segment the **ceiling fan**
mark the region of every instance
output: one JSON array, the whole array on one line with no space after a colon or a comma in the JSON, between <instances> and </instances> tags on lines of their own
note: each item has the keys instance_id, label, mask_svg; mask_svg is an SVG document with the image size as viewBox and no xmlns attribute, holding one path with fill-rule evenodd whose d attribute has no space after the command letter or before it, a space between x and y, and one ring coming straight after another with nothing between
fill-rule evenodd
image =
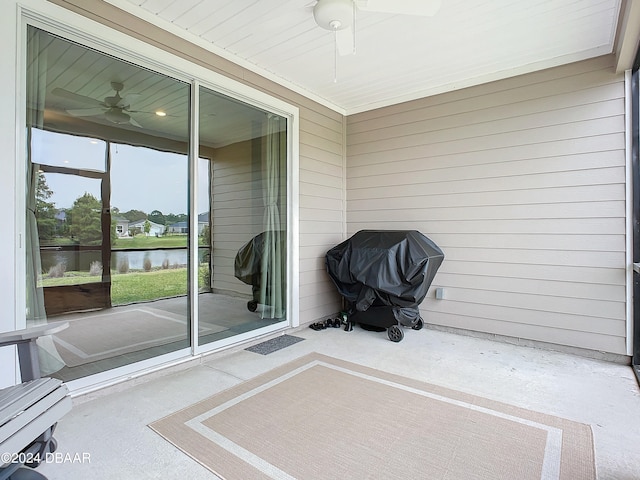
<instances>
[{"instance_id":1,"label":"ceiling fan","mask_svg":"<svg viewBox=\"0 0 640 480\"><path fill-rule=\"evenodd\" d=\"M139 94L130 93L122 97L120 94L124 87L123 83L112 81L110 84L115 93L114 95L105 97L103 101L89 97L77 94L60 88L56 88L51 91L53 95L71 100L75 102L87 105L87 108L75 109L65 109L66 112L73 116L98 116L103 115L109 121L116 124L129 124L141 128L143 127L129 114L137 112L131 109L131 101L139 96Z\"/></svg>"},{"instance_id":2,"label":"ceiling fan","mask_svg":"<svg viewBox=\"0 0 640 480\"><path fill-rule=\"evenodd\" d=\"M341 55L346 55L355 53L356 14L358 10L381 13L417 16L433 16L440 8L441 0L317 0L313 8L314 19L321 28L335 32L336 51Z\"/></svg>"}]
</instances>

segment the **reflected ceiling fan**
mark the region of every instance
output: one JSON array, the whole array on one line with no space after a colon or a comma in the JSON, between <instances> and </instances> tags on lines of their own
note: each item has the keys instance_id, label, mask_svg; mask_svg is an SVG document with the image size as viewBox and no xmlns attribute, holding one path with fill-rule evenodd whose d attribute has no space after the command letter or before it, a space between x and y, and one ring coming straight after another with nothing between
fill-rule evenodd
<instances>
[{"instance_id":1,"label":"reflected ceiling fan","mask_svg":"<svg viewBox=\"0 0 640 480\"><path fill-rule=\"evenodd\" d=\"M359 10L372 12L385 13L393 15L398 14L416 16L434 16L440 8L441 0L317 0L313 8L313 15L316 22L322 28L335 32L336 51L341 55L347 55L355 53L355 36L356 32L355 21Z\"/></svg>"},{"instance_id":2,"label":"reflected ceiling fan","mask_svg":"<svg viewBox=\"0 0 640 480\"><path fill-rule=\"evenodd\" d=\"M112 89L115 91L115 95L105 97L103 101L81 95L59 88L53 89L52 94L62 98L64 98L87 105L87 108L75 109L65 109L66 112L73 116L83 117L84 116L103 116L109 121L116 124L129 124L141 128L143 127L129 114L138 112L131 110L131 102L140 94L128 93L123 98L120 94L124 87L123 83L112 81L110 84Z\"/></svg>"}]
</instances>

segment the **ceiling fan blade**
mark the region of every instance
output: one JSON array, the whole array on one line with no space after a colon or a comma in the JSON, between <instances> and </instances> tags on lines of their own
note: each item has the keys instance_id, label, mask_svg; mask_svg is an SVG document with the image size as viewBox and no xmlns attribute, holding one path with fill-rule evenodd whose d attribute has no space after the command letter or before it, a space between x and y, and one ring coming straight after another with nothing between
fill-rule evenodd
<instances>
[{"instance_id":1,"label":"ceiling fan blade","mask_svg":"<svg viewBox=\"0 0 640 480\"><path fill-rule=\"evenodd\" d=\"M353 31L351 27L341 30L335 31L336 37L337 47L339 55L343 56L350 55L354 53L354 40Z\"/></svg>"},{"instance_id":2,"label":"ceiling fan blade","mask_svg":"<svg viewBox=\"0 0 640 480\"><path fill-rule=\"evenodd\" d=\"M441 0L356 0L357 5L360 10L367 11L394 14L399 14L419 16L432 16L436 14L441 5Z\"/></svg>"},{"instance_id":3,"label":"ceiling fan blade","mask_svg":"<svg viewBox=\"0 0 640 480\"><path fill-rule=\"evenodd\" d=\"M110 108L118 108L127 109L131 106L131 102L136 99L141 95L133 92L122 97L118 94L111 96L105 97L103 104L108 106Z\"/></svg>"},{"instance_id":4,"label":"ceiling fan blade","mask_svg":"<svg viewBox=\"0 0 640 480\"><path fill-rule=\"evenodd\" d=\"M134 101L138 99L141 95L142 94L136 93L127 93L121 100L117 106L125 108L129 108Z\"/></svg>"},{"instance_id":5,"label":"ceiling fan blade","mask_svg":"<svg viewBox=\"0 0 640 480\"><path fill-rule=\"evenodd\" d=\"M81 95L59 88L54 88L51 93L55 96L68 99L79 103L83 103L89 105L98 106L102 106L103 104L101 101L88 97Z\"/></svg>"},{"instance_id":6,"label":"ceiling fan blade","mask_svg":"<svg viewBox=\"0 0 640 480\"><path fill-rule=\"evenodd\" d=\"M143 128L141 124L140 124L132 117L130 117L129 122L132 125L139 128Z\"/></svg>"},{"instance_id":7,"label":"ceiling fan blade","mask_svg":"<svg viewBox=\"0 0 640 480\"><path fill-rule=\"evenodd\" d=\"M100 115L105 112L105 108L87 108L85 109L70 109L64 110L68 113L73 116L91 116Z\"/></svg>"}]
</instances>

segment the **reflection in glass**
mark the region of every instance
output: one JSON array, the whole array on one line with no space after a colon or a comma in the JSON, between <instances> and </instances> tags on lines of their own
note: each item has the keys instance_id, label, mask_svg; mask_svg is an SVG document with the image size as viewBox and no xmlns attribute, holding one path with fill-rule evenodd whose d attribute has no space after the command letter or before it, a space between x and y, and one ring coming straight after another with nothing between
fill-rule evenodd
<instances>
[{"instance_id":1,"label":"reflection in glass","mask_svg":"<svg viewBox=\"0 0 640 480\"><path fill-rule=\"evenodd\" d=\"M188 223L189 85L65 40L29 26L27 49L27 256L27 324L32 325L55 319L68 320L71 326L40 347L42 370L67 381L188 347L189 343L187 235L181 225ZM154 113L161 109L167 114L163 118Z\"/></svg>"},{"instance_id":2,"label":"reflection in glass","mask_svg":"<svg viewBox=\"0 0 640 480\"><path fill-rule=\"evenodd\" d=\"M94 138L81 137L53 132L35 128L31 130L31 148L33 156L39 164L48 166L80 169L89 171L106 172L105 142ZM56 147L62 143L66 146L63 150Z\"/></svg>"},{"instance_id":3,"label":"reflection in glass","mask_svg":"<svg viewBox=\"0 0 640 480\"><path fill-rule=\"evenodd\" d=\"M281 322L286 321L286 162L287 158L286 137L287 123L283 118L201 87L200 91L199 144L200 157L199 173L208 177L207 200L212 212L209 216L209 235L203 240L211 252L199 282L199 296L200 344L207 343Z\"/></svg>"},{"instance_id":4,"label":"reflection in glass","mask_svg":"<svg viewBox=\"0 0 640 480\"><path fill-rule=\"evenodd\" d=\"M28 326L64 318L71 326L39 345L42 371L68 381L177 351L176 356L190 353L186 349L197 342L202 345L246 333L245 338L286 325L287 210L286 205L287 119L205 88L199 88L198 150L195 175L189 175L191 85L66 40L33 27L28 27L26 70L26 306ZM198 298L197 318L190 319L191 299ZM198 323L198 338L190 338L192 320ZM193 205L189 203L190 188L198 192ZM197 285L190 285L189 278L197 278Z\"/></svg>"},{"instance_id":5,"label":"reflection in glass","mask_svg":"<svg viewBox=\"0 0 640 480\"><path fill-rule=\"evenodd\" d=\"M101 225L100 180L93 178L85 178L75 175L49 173L42 169L39 173L36 197L36 219L40 248L41 270L44 280L41 276L41 285L46 287L101 282L103 273L102 262L102 236ZM48 314L59 313L53 311L54 305L49 305Z\"/></svg>"},{"instance_id":6,"label":"reflection in glass","mask_svg":"<svg viewBox=\"0 0 640 480\"><path fill-rule=\"evenodd\" d=\"M111 268L120 273L125 269L129 272L145 272L144 278L149 282L134 285L119 281L121 277L115 277L112 286L114 306L144 301L154 301L166 298L181 297L180 306L186 308L188 258L187 251L187 231L182 227L188 223L187 207L188 193L188 156L182 153L164 152L145 146L134 146L123 144L112 144L110 152L111 164L111 204L126 207L112 210L112 221L116 224L117 240L112 248Z\"/></svg>"}]
</instances>

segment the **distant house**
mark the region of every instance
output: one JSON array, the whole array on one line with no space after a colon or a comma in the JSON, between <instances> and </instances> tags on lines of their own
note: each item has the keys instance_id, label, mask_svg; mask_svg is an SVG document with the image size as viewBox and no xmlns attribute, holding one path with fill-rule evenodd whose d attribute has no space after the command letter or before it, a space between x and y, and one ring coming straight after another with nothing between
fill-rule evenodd
<instances>
[{"instance_id":1,"label":"distant house","mask_svg":"<svg viewBox=\"0 0 640 480\"><path fill-rule=\"evenodd\" d=\"M147 236L160 236L164 234L166 226L144 219L133 222L129 222L129 231L132 232L146 233ZM148 233L145 232L145 225L148 221L150 228Z\"/></svg>"},{"instance_id":2,"label":"distant house","mask_svg":"<svg viewBox=\"0 0 640 480\"><path fill-rule=\"evenodd\" d=\"M204 230L209 224L209 212L205 212L198 215L198 235L202 235Z\"/></svg>"},{"instance_id":3,"label":"distant house","mask_svg":"<svg viewBox=\"0 0 640 480\"><path fill-rule=\"evenodd\" d=\"M65 225L67 220L67 215L66 211L62 210L58 210L54 217L56 221L56 234L58 234L63 231Z\"/></svg>"},{"instance_id":4,"label":"distant house","mask_svg":"<svg viewBox=\"0 0 640 480\"><path fill-rule=\"evenodd\" d=\"M128 237L129 235L130 224L129 220L124 217L117 216L112 219L115 220L116 226L116 233L118 237Z\"/></svg>"},{"instance_id":5,"label":"distant house","mask_svg":"<svg viewBox=\"0 0 640 480\"><path fill-rule=\"evenodd\" d=\"M188 234L188 222L183 221L181 222L176 222L168 226L167 231L168 233L179 234ZM202 235L205 227L209 225L209 211L198 215L198 235Z\"/></svg>"},{"instance_id":6,"label":"distant house","mask_svg":"<svg viewBox=\"0 0 640 480\"><path fill-rule=\"evenodd\" d=\"M188 222L184 221L180 222L177 222L169 225L167 231L168 233L179 234L187 234L188 232Z\"/></svg>"}]
</instances>

